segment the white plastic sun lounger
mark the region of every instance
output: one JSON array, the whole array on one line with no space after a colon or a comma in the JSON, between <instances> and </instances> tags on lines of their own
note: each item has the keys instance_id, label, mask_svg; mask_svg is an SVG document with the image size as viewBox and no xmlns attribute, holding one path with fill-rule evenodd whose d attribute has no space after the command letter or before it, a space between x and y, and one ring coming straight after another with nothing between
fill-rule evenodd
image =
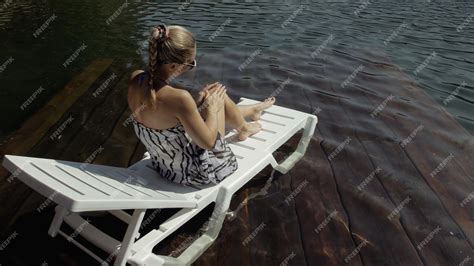
<instances>
[{"instance_id":1,"label":"white plastic sun lounger","mask_svg":"<svg viewBox=\"0 0 474 266\"><path fill-rule=\"evenodd\" d=\"M304 154L314 132L317 120L315 115L302 112L275 105L265 110L261 117L262 130L244 141L231 143L231 148L237 156L239 169L220 183L198 188L179 185L160 177L152 167L148 153L138 162L128 168L124 168L67 161L10 155L5 155L3 165L17 178L50 200L57 203L56 212L48 233L54 238L58 233L106 266L115 259L114 265L124 265L128 263L135 265L187 265L192 263L211 245L218 235L228 210L232 195L254 176L269 164L279 172L286 173ZM177 257L156 255L151 251L155 246L202 210L215 201L214 211L203 234ZM128 225L125 235L120 242L87 222L80 214L91 211L107 211ZM178 208L182 209L158 227L141 237L139 231L147 209L160 209L162 208ZM295 152L279 164L271 154L301 129L305 129ZM64 221L86 240L111 255L107 258L101 258L85 246L61 230L61 226ZM241 98L239 104L253 104L259 101ZM226 138L235 135L235 130L227 133ZM132 215L122 210L133 209Z\"/></svg>"}]
</instances>

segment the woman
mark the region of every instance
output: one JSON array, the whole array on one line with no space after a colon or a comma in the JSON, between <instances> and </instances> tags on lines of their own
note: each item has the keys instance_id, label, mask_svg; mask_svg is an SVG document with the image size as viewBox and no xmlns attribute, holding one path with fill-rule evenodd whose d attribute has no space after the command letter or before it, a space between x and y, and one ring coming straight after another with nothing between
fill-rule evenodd
<instances>
[{"instance_id":1,"label":"woman","mask_svg":"<svg viewBox=\"0 0 474 266\"><path fill-rule=\"evenodd\" d=\"M153 165L162 176L174 182L186 185L199 185L211 183L218 183L231 174L238 168L237 160L224 137L226 126L237 129L239 140L243 140L259 131L262 126L257 122L247 122L244 117L254 120L259 120L262 110L271 106L275 101L274 97L254 105L238 106L227 96L225 86L217 82L203 88L197 97L193 97L187 90L172 87L169 83L174 78L196 66L196 42L191 32L180 26L172 26L158 25L152 29L149 44L149 69L145 71L139 70L133 72L130 81L128 91L128 103L131 110L135 133L150 153Z\"/></svg>"}]
</instances>

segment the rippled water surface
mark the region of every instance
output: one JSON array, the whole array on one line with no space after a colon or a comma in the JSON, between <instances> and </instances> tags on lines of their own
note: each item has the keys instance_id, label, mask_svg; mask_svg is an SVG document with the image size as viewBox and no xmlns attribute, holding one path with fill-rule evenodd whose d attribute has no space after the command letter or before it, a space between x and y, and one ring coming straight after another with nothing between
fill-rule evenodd
<instances>
[{"instance_id":1,"label":"rippled water surface","mask_svg":"<svg viewBox=\"0 0 474 266\"><path fill-rule=\"evenodd\" d=\"M0 5L0 66L4 67L0 75L1 87L1 133L4 137L19 127L21 123L42 106L85 67L98 58L121 58L127 63L139 58L145 66L147 53L140 55L136 52L148 35L150 26L160 22L183 25L189 28L198 39L198 67L183 80L192 80L197 87L211 81L220 80L228 86L228 92L237 99L241 96L259 99L267 97L287 81L287 86L279 90L278 102L296 101L303 109L312 105L300 92L307 90L329 93L315 81L324 80L340 85L361 65L346 62L363 61L397 65L412 79L470 131L474 133L474 77L473 73L474 59L474 3L469 1L371 1L366 3L357 1L322 1L313 3L262 1L255 3L228 1L224 3L208 3L201 1L174 3L139 1L89 1L17 1ZM84 43L87 47L66 69L62 63ZM376 91L382 84L358 82L358 86L369 91ZM40 87L44 88L23 111L19 107ZM34 32L49 19L49 26L35 38ZM119 15L109 24L105 21L118 11ZM337 97L347 97L342 87Z\"/></svg>"}]
</instances>

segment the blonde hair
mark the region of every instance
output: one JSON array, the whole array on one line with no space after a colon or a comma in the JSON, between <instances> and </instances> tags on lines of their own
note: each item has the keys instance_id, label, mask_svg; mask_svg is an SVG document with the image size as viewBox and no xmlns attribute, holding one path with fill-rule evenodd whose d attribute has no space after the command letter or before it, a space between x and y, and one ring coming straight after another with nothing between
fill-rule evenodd
<instances>
[{"instance_id":1,"label":"blonde hair","mask_svg":"<svg viewBox=\"0 0 474 266\"><path fill-rule=\"evenodd\" d=\"M149 66L150 74L149 83L151 98L151 103L153 107L154 105L156 97L156 91L154 90L153 83L155 78L155 74L159 66L163 63L185 63L192 58L196 43L196 41L192 33L184 27L175 25L171 26L159 25L152 29L149 41ZM147 98L148 94L145 95Z\"/></svg>"}]
</instances>

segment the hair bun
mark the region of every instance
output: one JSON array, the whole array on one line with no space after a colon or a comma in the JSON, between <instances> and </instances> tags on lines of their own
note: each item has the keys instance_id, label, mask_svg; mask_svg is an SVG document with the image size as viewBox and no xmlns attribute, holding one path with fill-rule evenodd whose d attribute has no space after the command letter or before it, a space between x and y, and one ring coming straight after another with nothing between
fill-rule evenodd
<instances>
[{"instance_id":1,"label":"hair bun","mask_svg":"<svg viewBox=\"0 0 474 266\"><path fill-rule=\"evenodd\" d=\"M153 27L153 37L158 41L156 42L161 42L165 41L168 37L168 33L169 33L168 29L165 24L160 24L158 25Z\"/></svg>"}]
</instances>

